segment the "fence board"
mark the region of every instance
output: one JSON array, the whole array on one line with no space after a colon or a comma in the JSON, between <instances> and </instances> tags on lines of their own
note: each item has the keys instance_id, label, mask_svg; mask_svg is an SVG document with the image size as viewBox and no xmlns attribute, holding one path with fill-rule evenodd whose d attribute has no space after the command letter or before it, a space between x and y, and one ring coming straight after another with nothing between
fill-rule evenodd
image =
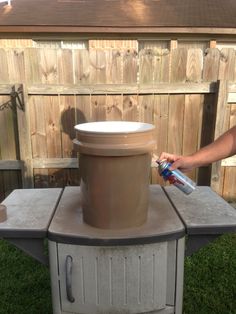
<instances>
[{"instance_id":1,"label":"fence board","mask_svg":"<svg viewBox=\"0 0 236 314\"><path fill-rule=\"evenodd\" d=\"M19 171L11 170L9 171L3 171L4 190L5 197L7 197L12 191L13 190L19 188L20 185L21 187L21 181L20 179L21 175Z\"/></svg>"},{"instance_id":2,"label":"fence board","mask_svg":"<svg viewBox=\"0 0 236 314\"><path fill-rule=\"evenodd\" d=\"M0 66L1 72L0 79L0 83L4 83L5 84L9 82L8 66L7 57L6 51L4 49L0 49Z\"/></svg>"},{"instance_id":3,"label":"fence board","mask_svg":"<svg viewBox=\"0 0 236 314\"><path fill-rule=\"evenodd\" d=\"M30 129L32 148L32 156L33 158L42 157L47 157L46 131L45 118L45 104L43 101L43 96L30 96L29 99L30 122Z\"/></svg>"},{"instance_id":4,"label":"fence board","mask_svg":"<svg viewBox=\"0 0 236 314\"><path fill-rule=\"evenodd\" d=\"M94 121L102 121L106 120L106 109L107 111L106 104L106 96L91 96L91 120Z\"/></svg>"},{"instance_id":5,"label":"fence board","mask_svg":"<svg viewBox=\"0 0 236 314\"><path fill-rule=\"evenodd\" d=\"M135 83L137 82L138 64L138 54L136 50L134 49L129 49L123 52L123 83Z\"/></svg>"},{"instance_id":6,"label":"fence board","mask_svg":"<svg viewBox=\"0 0 236 314\"><path fill-rule=\"evenodd\" d=\"M153 124L154 108L154 95L147 95L143 96L139 96L138 98L139 108L139 120L142 122L149 123Z\"/></svg>"},{"instance_id":7,"label":"fence board","mask_svg":"<svg viewBox=\"0 0 236 314\"><path fill-rule=\"evenodd\" d=\"M52 157L60 157L62 156L61 145L61 136L60 131L61 133L60 122L60 105L58 99L58 97L52 96L43 96L43 100L45 113L46 138L47 155L49 158Z\"/></svg>"},{"instance_id":8,"label":"fence board","mask_svg":"<svg viewBox=\"0 0 236 314\"><path fill-rule=\"evenodd\" d=\"M74 82L73 55L73 50L69 49L59 49L57 52L57 58L58 78L58 83L61 84L73 84Z\"/></svg>"},{"instance_id":9,"label":"fence board","mask_svg":"<svg viewBox=\"0 0 236 314\"><path fill-rule=\"evenodd\" d=\"M88 122L92 121L92 117L91 102L91 96L83 95L79 95L81 96L76 96L76 124Z\"/></svg>"},{"instance_id":10,"label":"fence board","mask_svg":"<svg viewBox=\"0 0 236 314\"><path fill-rule=\"evenodd\" d=\"M75 96L60 96L59 98L60 110L60 115L58 118L60 119L61 129L61 135L62 157L75 157L76 153L73 149L73 142L72 142L75 137L75 133L74 126L76 123L76 101Z\"/></svg>"},{"instance_id":11,"label":"fence board","mask_svg":"<svg viewBox=\"0 0 236 314\"><path fill-rule=\"evenodd\" d=\"M155 138L157 143L155 152L159 157L161 153L162 152L167 152L168 150L168 131L169 109L169 96L167 95L154 95L153 104L153 123L155 126ZM157 170L158 169L152 169L152 183L160 184L164 185L164 180L158 175Z\"/></svg>"},{"instance_id":12,"label":"fence board","mask_svg":"<svg viewBox=\"0 0 236 314\"><path fill-rule=\"evenodd\" d=\"M7 58L9 73L9 82L14 83L21 83L25 82L25 62L24 51L20 49L13 49L7 51Z\"/></svg>"},{"instance_id":13,"label":"fence board","mask_svg":"<svg viewBox=\"0 0 236 314\"><path fill-rule=\"evenodd\" d=\"M154 72L153 73L155 57L153 49L142 49L139 53L139 81L141 84L146 83L152 83L154 78L153 76Z\"/></svg>"},{"instance_id":14,"label":"fence board","mask_svg":"<svg viewBox=\"0 0 236 314\"><path fill-rule=\"evenodd\" d=\"M7 108L1 111L0 112L0 122L1 132L0 141L1 159L6 159L4 160L11 159L16 159L17 153L16 147L17 143L17 140L15 136L15 132L16 112L10 108ZM0 96L0 104L4 103L10 99L10 96Z\"/></svg>"},{"instance_id":15,"label":"fence board","mask_svg":"<svg viewBox=\"0 0 236 314\"><path fill-rule=\"evenodd\" d=\"M92 95L125 94L174 94L197 93L214 93L217 91L217 87L216 83L202 82L204 83L166 83L144 84L106 84L75 85L71 85L37 84L28 86L28 93L31 95L59 95L57 94L70 95L79 94L83 95L94 94ZM9 91L9 84L3 88L7 91Z\"/></svg>"},{"instance_id":16,"label":"fence board","mask_svg":"<svg viewBox=\"0 0 236 314\"><path fill-rule=\"evenodd\" d=\"M183 137L183 153L184 155L188 155L193 153L197 151L198 147L199 126L199 122L202 118L202 112L201 108L202 102L201 95L186 95L185 98L184 118ZM196 170L194 170L187 174L193 179L196 180Z\"/></svg>"},{"instance_id":17,"label":"fence board","mask_svg":"<svg viewBox=\"0 0 236 314\"><path fill-rule=\"evenodd\" d=\"M186 78L188 82L201 82L202 77L203 63L203 59L202 50L200 49L189 49L187 52L187 61Z\"/></svg>"},{"instance_id":18,"label":"fence board","mask_svg":"<svg viewBox=\"0 0 236 314\"><path fill-rule=\"evenodd\" d=\"M228 200L235 201L236 195L235 197L236 178L236 167L225 167L224 182L223 193L223 197L224 197ZM229 127L234 127L232 126L236 125L236 104L232 104L231 106L229 123Z\"/></svg>"},{"instance_id":19,"label":"fence board","mask_svg":"<svg viewBox=\"0 0 236 314\"><path fill-rule=\"evenodd\" d=\"M34 171L34 187L37 188L48 188L49 186L49 182L48 169L39 169L35 168Z\"/></svg>"},{"instance_id":20,"label":"fence board","mask_svg":"<svg viewBox=\"0 0 236 314\"><path fill-rule=\"evenodd\" d=\"M123 99L123 120L128 121L139 121L139 117L138 100L138 96L136 95L131 95L133 96L126 95Z\"/></svg>"},{"instance_id":21,"label":"fence board","mask_svg":"<svg viewBox=\"0 0 236 314\"><path fill-rule=\"evenodd\" d=\"M186 81L186 77L187 57L187 49L183 48L178 48L180 49L175 49L172 51L171 62L171 82L184 82Z\"/></svg>"},{"instance_id":22,"label":"fence board","mask_svg":"<svg viewBox=\"0 0 236 314\"><path fill-rule=\"evenodd\" d=\"M74 76L74 83L77 84L85 84L89 83L90 79L90 70L91 72L90 60L89 51L86 49L81 49L77 50L74 50L73 53L74 66L73 70Z\"/></svg>"},{"instance_id":23,"label":"fence board","mask_svg":"<svg viewBox=\"0 0 236 314\"><path fill-rule=\"evenodd\" d=\"M220 57L219 72L218 77L220 80L224 79L233 81L234 80L235 70L235 50L233 49L222 49L220 53Z\"/></svg>"},{"instance_id":24,"label":"fence board","mask_svg":"<svg viewBox=\"0 0 236 314\"><path fill-rule=\"evenodd\" d=\"M24 161L24 167L22 167L22 182L23 188L33 188L33 178L32 155L31 138L30 131L30 113L28 97L26 85L25 84L21 87L22 91L22 95L20 95L20 98L24 107L23 108L17 107L17 121L18 131L19 143L20 159Z\"/></svg>"},{"instance_id":25,"label":"fence board","mask_svg":"<svg viewBox=\"0 0 236 314\"><path fill-rule=\"evenodd\" d=\"M118 121L123 119L123 99L122 95L109 95L107 96L106 97L106 119L109 120L116 120Z\"/></svg>"},{"instance_id":26,"label":"fence board","mask_svg":"<svg viewBox=\"0 0 236 314\"><path fill-rule=\"evenodd\" d=\"M184 110L184 106L185 96L183 95L170 95L169 106L169 111L168 132L168 151L171 153L178 154L182 154L183 144L183 128Z\"/></svg>"},{"instance_id":27,"label":"fence board","mask_svg":"<svg viewBox=\"0 0 236 314\"><path fill-rule=\"evenodd\" d=\"M203 80L206 81L217 81L218 79L219 68L220 56L220 52L218 49L214 48L210 49L207 49L205 53L204 63L203 68Z\"/></svg>"},{"instance_id":28,"label":"fence board","mask_svg":"<svg viewBox=\"0 0 236 314\"><path fill-rule=\"evenodd\" d=\"M229 126L229 111L230 107L227 103L227 92L228 90L227 81L219 81L219 86L217 103L216 112L216 117L215 130L214 139L218 138L221 134L227 130ZM222 195L223 190L223 186L224 170L221 166L221 162L219 161L215 163L213 163L212 168L211 185L213 189L217 192Z\"/></svg>"},{"instance_id":29,"label":"fence board","mask_svg":"<svg viewBox=\"0 0 236 314\"><path fill-rule=\"evenodd\" d=\"M41 78L40 59L40 51L39 49L31 48L27 48L29 49L25 49L25 72L26 78L28 85L31 84L36 84L41 83Z\"/></svg>"},{"instance_id":30,"label":"fence board","mask_svg":"<svg viewBox=\"0 0 236 314\"><path fill-rule=\"evenodd\" d=\"M118 50L108 50L106 51L107 61L106 74L107 82L110 84L122 83L122 52Z\"/></svg>"},{"instance_id":31,"label":"fence board","mask_svg":"<svg viewBox=\"0 0 236 314\"><path fill-rule=\"evenodd\" d=\"M49 84L54 83L58 83L58 72L57 63L58 65L57 58L57 49L40 49L40 68L41 82L44 83Z\"/></svg>"},{"instance_id":32,"label":"fence board","mask_svg":"<svg viewBox=\"0 0 236 314\"><path fill-rule=\"evenodd\" d=\"M169 82L170 74L170 51L167 49L154 49L154 66L153 70L154 74L154 82Z\"/></svg>"}]
</instances>

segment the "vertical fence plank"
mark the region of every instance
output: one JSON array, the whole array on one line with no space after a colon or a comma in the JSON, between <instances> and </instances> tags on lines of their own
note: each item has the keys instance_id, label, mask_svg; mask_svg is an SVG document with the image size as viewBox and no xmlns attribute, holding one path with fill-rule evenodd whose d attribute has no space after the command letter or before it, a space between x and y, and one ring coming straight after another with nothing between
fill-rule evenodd
<instances>
[{"instance_id":1,"label":"vertical fence plank","mask_svg":"<svg viewBox=\"0 0 236 314\"><path fill-rule=\"evenodd\" d=\"M23 95L21 95L22 103L24 99L24 109L23 109L18 106L17 107L17 122L18 128L19 144L20 158L24 163L24 165L22 169L21 168L22 182L23 188L32 188L33 186L33 177L32 154L31 137L30 132L30 111L27 90L27 88L25 84L23 84L22 91Z\"/></svg>"},{"instance_id":2,"label":"vertical fence plank","mask_svg":"<svg viewBox=\"0 0 236 314\"><path fill-rule=\"evenodd\" d=\"M235 70L235 50L231 48L232 49L227 48L229 49L222 49L220 53L220 57L219 72L218 79L221 80L229 80L233 81L234 80Z\"/></svg>"},{"instance_id":3,"label":"vertical fence plank","mask_svg":"<svg viewBox=\"0 0 236 314\"><path fill-rule=\"evenodd\" d=\"M74 82L73 63L73 54L72 56L73 50L71 49L58 49L57 54L57 59L58 79L58 83L61 84L73 84Z\"/></svg>"},{"instance_id":4,"label":"vertical fence plank","mask_svg":"<svg viewBox=\"0 0 236 314\"><path fill-rule=\"evenodd\" d=\"M188 83L189 82L200 82L202 78L203 63L203 59L202 50L200 49L188 49L187 56L187 67L186 74Z\"/></svg>"},{"instance_id":5,"label":"vertical fence plank","mask_svg":"<svg viewBox=\"0 0 236 314\"><path fill-rule=\"evenodd\" d=\"M169 107L169 111L168 132L168 151L171 153L178 154L182 154L183 144L183 129L184 107L184 103L185 99L184 95L170 95Z\"/></svg>"},{"instance_id":6,"label":"vertical fence plank","mask_svg":"<svg viewBox=\"0 0 236 314\"><path fill-rule=\"evenodd\" d=\"M43 99L45 114L46 138L47 154L49 158L63 157L62 156L61 146L60 125L60 106L59 104L58 97L52 96L44 96Z\"/></svg>"},{"instance_id":7,"label":"vertical fence plank","mask_svg":"<svg viewBox=\"0 0 236 314\"><path fill-rule=\"evenodd\" d=\"M40 50L35 48L28 48L26 49L25 50L25 70L26 80L28 84L36 84L41 83L41 77L40 72L41 74L40 65Z\"/></svg>"},{"instance_id":8,"label":"vertical fence plank","mask_svg":"<svg viewBox=\"0 0 236 314\"><path fill-rule=\"evenodd\" d=\"M5 49L0 49L0 67L1 71L0 78L0 83L1 83L5 84L9 82L8 65L7 59L7 55Z\"/></svg>"},{"instance_id":9,"label":"vertical fence plank","mask_svg":"<svg viewBox=\"0 0 236 314\"><path fill-rule=\"evenodd\" d=\"M73 70L74 74L74 83L77 84L88 84L90 80L90 74L91 76L90 70L91 72L90 60L89 51L86 49L81 49L77 50L74 50L73 53L73 58L74 64L73 62L74 68Z\"/></svg>"},{"instance_id":10,"label":"vertical fence plank","mask_svg":"<svg viewBox=\"0 0 236 314\"><path fill-rule=\"evenodd\" d=\"M216 96L213 94L206 94L208 95L204 95L203 104L202 120L201 127L201 133L199 137L199 147L203 147L207 145L213 141L214 139L215 120L216 116ZM210 185L211 181L211 165L203 167L202 167L198 169L198 184L201 185Z\"/></svg>"},{"instance_id":11,"label":"vertical fence plank","mask_svg":"<svg viewBox=\"0 0 236 314\"><path fill-rule=\"evenodd\" d=\"M228 86L228 82L226 81L219 81L218 96L217 102L216 117L215 130L214 139L218 138L223 132L227 130L229 122L229 117L227 111L227 106ZM224 174L221 172L225 170L221 168L221 163L220 161L212 164L212 169L211 182L211 186L215 191L221 195L222 195L223 191L223 178Z\"/></svg>"},{"instance_id":12,"label":"vertical fence plank","mask_svg":"<svg viewBox=\"0 0 236 314\"><path fill-rule=\"evenodd\" d=\"M61 129L62 153L62 157L76 157L76 153L73 149L73 142L72 142L75 137L75 131L74 127L76 123L76 107L75 96L60 96L59 98L60 110L60 119Z\"/></svg>"},{"instance_id":13,"label":"vertical fence plank","mask_svg":"<svg viewBox=\"0 0 236 314\"><path fill-rule=\"evenodd\" d=\"M114 83L112 84L118 83L122 83L122 52L119 50L118 50L111 49L106 51L107 61L106 73L107 83Z\"/></svg>"},{"instance_id":14,"label":"vertical fence plank","mask_svg":"<svg viewBox=\"0 0 236 314\"><path fill-rule=\"evenodd\" d=\"M135 83L137 82L138 64L138 54L136 50L134 49L129 49L123 52L123 83Z\"/></svg>"},{"instance_id":15,"label":"vertical fence plank","mask_svg":"<svg viewBox=\"0 0 236 314\"><path fill-rule=\"evenodd\" d=\"M40 52L40 67L41 83L50 84L57 84L58 82L58 71L57 64L58 66L57 57L57 49L40 49L39 54Z\"/></svg>"},{"instance_id":16,"label":"vertical fence plank","mask_svg":"<svg viewBox=\"0 0 236 314\"><path fill-rule=\"evenodd\" d=\"M125 95L123 98L123 120L128 121L139 121L139 115L138 100L138 96L136 95Z\"/></svg>"},{"instance_id":17,"label":"vertical fence plank","mask_svg":"<svg viewBox=\"0 0 236 314\"><path fill-rule=\"evenodd\" d=\"M92 117L91 100L91 96L89 95L78 95L80 96L76 96L76 124L88 122L92 121Z\"/></svg>"},{"instance_id":18,"label":"vertical fence plank","mask_svg":"<svg viewBox=\"0 0 236 314\"><path fill-rule=\"evenodd\" d=\"M153 72L154 66L154 60L155 58L153 49L142 49L139 53L139 82L142 84L148 83L152 83L153 81L153 76L154 70Z\"/></svg>"},{"instance_id":19,"label":"vertical fence plank","mask_svg":"<svg viewBox=\"0 0 236 314\"><path fill-rule=\"evenodd\" d=\"M172 51L171 62L171 82L184 82L186 81L186 77L187 57L187 49L183 48L177 48L179 49L175 49Z\"/></svg>"},{"instance_id":20,"label":"vertical fence plank","mask_svg":"<svg viewBox=\"0 0 236 314\"><path fill-rule=\"evenodd\" d=\"M235 201L235 197L236 175L236 167L225 167L224 183L223 192L223 197L230 201ZM230 114L229 127L234 127L232 126L236 125L236 104L232 104L231 107Z\"/></svg>"},{"instance_id":21,"label":"vertical fence plank","mask_svg":"<svg viewBox=\"0 0 236 314\"><path fill-rule=\"evenodd\" d=\"M7 107L0 111L0 128L1 132L0 139L0 159L5 160L15 160L19 158L18 153L18 142L16 130L16 108ZM19 171L8 170L6 171L1 171L1 179L3 184L3 188L1 193L6 197L11 190L11 186L14 188L19 188L20 183L19 178L20 174ZM0 96L0 105L10 100L10 96Z\"/></svg>"},{"instance_id":22,"label":"vertical fence plank","mask_svg":"<svg viewBox=\"0 0 236 314\"><path fill-rule=\"evenodd\" d=\"M106 119L112 121L118 120L118 121L123 119L123 114L122 110L123 104L123 99L122 95L110 95L106 96Z\"/></svg>"},{"instance_id":23,"label":"vertical fence plank","mask_svg":"<svg viewBox=\"0 0 236 314\"><path fill-rule=\"evenodd\" d=\"M105 51L98 49L91 49L93 50L89 51L90 67L90 83L95 84L107 83L106 82L106 56Z\"/></svg>"},{"instance_id":24,"label":"vertical fence plank","mask_svg":"<svg viewBox=\"0 0 236 314\"><path fill-rule=\"evenodd\" d=\"M1 157L2 159L9 160L16 159L17 152L16 151L16 142L14 129L15 127L15 118L17 117L14 117L15 113L12 109L8 107L1 111L0 112L0 119L1 133L0 137ZM10 100L10 96L0 96L0 104L4 103Z\"/></svg>"},{"instance_id":25,"label":"vertical fence plank","mask_svg":"<svg viewBox=\"0 0 236 314\"><path fill-rule=\"evenodd\" d=\"M203 69L203 80L206 81L217 81L218 77L219 67L220 56L220 52L218 49L214 48L210 49L206 49L204 60Z\"/></svg>"},{"instance_id":26,"label":"vertical fence plank","mask_svg":"<svg viewBox=\"0 0 236 314\"><path fill-rule=\"evenodd\" d=\"M7 51L7 57L9 72L9 81L12 83L21 83L25 82L25 65L24 50L18 49L12 49Z\"/></svg>"},{"instance_id":27,"label":"vertical fence plank","mask_svg":"<svg viewBox=\"0 0 236 314\"><path fill-rule=\"evenodd\" d=\"M94 95L95 96L91 96L91 117L92 121L102 121L106 120L106 96Z\"/></svg>"},{"instance_id":28,"label":"vertical fence plank","mask_svg":"<svg viewBox=\"0 0 236 314\"><path fill-rule=\"evenodd\" d=\"M48 173L48 169L39 169L35 168L34 171L34 187L37 188L48 188L49 186L49 180Z\"/></svg>"},{"instance_id":29,"label":"vertical fence plank","mask_svg":"<svg viewBox=\"0 0 236 314\"><path fill-rule=\"evenodd\" d=\"M149 123L153 124L154 108L154 95L144 95L138 97L139 109L139 120L142 122Z\"/></svg>"},{"instance_id":30,"label":"vertical fence plank","mask_svg":"<svg viewBox=\"0 0 236 314\"><path fill-rule=\"evenodd\" d=\"M170 76L170 51L167 49L155 49L154 52L155 59L154 60L154 70L153 68L154 76L154 82L169 82Z\"/></svg>"},{"instance_id":31,"label":"vertical fence plank","mask_svg":"<svg viewBox=\"0 0 236 314\"><path fill-rule=\"evenodd\" d=\"M201 107L201 95L200 95L194 94L196 95L186 95L185 98L184 118L183 137L183 153L184 155L188 155L193 153L197 151L198 147L199 124L200 117L198 115L202 114ZM193 179L196 180L196 170L192 170L188 175Z\"/></svg>"},{"instance_id":32,"label":"vertical fence plank","mask_svg":"<svg viewBox=\"0 0 236 314\"><path fill-rule=\"evenodd\" d=\"M43 96L30 96L29 99L30 122L30 129L32 148L32 157L35 158L46 158L47 156L46 134L45 115L45 104L43 101Z\"/></svg>"},{"instance_id":33,"label":"vertical fence plank","mask_svg":"<svg viewBox=\"0 0 236 314\"><path fill-rule=\"evenodd\" d=\"M159 157L161 153L162 152L167 152L168 150L168 131L169 109L169 96L167 95L154 95L153 104L153 110L154 108L153 117L153 122L155 126L155 138L157 143L155 152ZM152 183L158 183L163 185L164 184L164 180L157 174L157 169L152 169Z\"/></svg>"}]
</instances>

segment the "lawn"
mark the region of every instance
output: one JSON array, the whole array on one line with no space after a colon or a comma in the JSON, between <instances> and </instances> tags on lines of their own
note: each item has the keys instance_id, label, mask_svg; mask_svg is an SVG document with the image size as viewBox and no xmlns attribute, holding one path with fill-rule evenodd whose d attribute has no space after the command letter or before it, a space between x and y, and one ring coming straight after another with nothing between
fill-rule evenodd
<instances>
[{"instance_id":1,"label":"lawn","mask_svg":"<svg viewBox=\"0 0 236 314\"><path fill-rule=\"evenodd\" d=\"M214 243L209 245L185 260L185 276L184 299L184 314L236 314L236 234L220 236ZM0 314L52 314L49 269L4 241L0 239Z\"/></svg>"}]
</instances>

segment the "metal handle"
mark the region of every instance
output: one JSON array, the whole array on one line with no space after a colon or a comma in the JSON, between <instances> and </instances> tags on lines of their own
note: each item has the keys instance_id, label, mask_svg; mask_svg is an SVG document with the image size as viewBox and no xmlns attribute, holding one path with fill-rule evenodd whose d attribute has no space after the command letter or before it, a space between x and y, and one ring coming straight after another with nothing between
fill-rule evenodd
<instances>
[{"instance_id":1,"label":"metal handle","mask_svg":"<svg viewBox=\"0 0 236 314\"><path fill-rule=\"evenodd\" d=\"M66 288L67 298L72 304L75 300L72 293L72 268L73 260L71 256L69 255L67 255L66 260Z\"/></svg>"}]
</instances>

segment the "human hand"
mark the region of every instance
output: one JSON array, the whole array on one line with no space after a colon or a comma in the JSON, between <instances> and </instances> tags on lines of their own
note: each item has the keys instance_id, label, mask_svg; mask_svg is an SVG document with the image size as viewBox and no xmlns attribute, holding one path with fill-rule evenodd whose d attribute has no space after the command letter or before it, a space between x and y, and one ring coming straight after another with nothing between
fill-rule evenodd
<instances>
[{"instance_id":1,"label":"human hand","mask_svg":"<svg viewBox=\"0 0 236 314\"><path fill-rule=\"evenodd\" d=\"M167 152L162 152L159 159L160 160L166 159L167 161L171 163L170 171L171 170L179 169L183 172L188 172L192 170L196 167L195 165L194 158L190 156L184 156L166 153Z\"/></svg>"}]
</instances>

